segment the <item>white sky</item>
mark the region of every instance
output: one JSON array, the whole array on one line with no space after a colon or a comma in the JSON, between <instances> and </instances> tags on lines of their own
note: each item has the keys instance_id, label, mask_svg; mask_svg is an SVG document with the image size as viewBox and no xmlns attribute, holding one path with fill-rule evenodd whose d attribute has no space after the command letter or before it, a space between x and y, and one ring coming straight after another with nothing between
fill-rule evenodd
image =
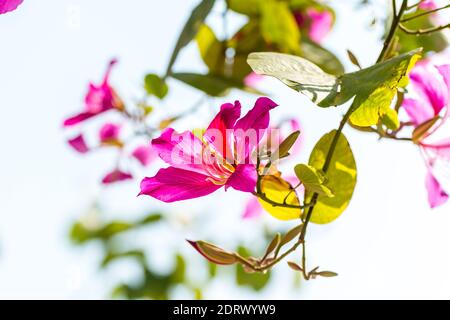
<instances>
[{"instance_id":1,"label":"white sky","mask_svg":"<svg viewBox=\"0 0 450 320\"><path fill-rule=\"evenodd\" d=\"M196 1L170 0L166 1L72 0L26 0L17 12L0 16L0 106L2 113L0 124L0 298L105 298L116 279L133 279L133 266L125 264L103 273L97 270L100 249L94 244L80 249L72 247L66 238L71 221L86 211L99 193L98 181L105 170L114 161L108 152L86 157L77 156L65 145L61 120L80 109L88 80L99 80L110 57L118 57L120 61L112 79L122 95L131 100L139 97L142 78L146 72L163 72L178 32ZM358 185L349 209L334 223L322 226L312 225L309 231L308 251L310 264L338 272L340 277L307 282L298 290L286 290L292 280L284 264L268 290L257 296L250 291L235 289L224 281L216 283L205 293L208 298L227 298L450 298L450 261L449 204L433 211L428 209L424 184L425 169L418 151L409 144L384 141L346 129L358 166ZM157 207L195 217L200 209L212 216L209 228L181 229L174 241L173 234L159 233L158 244L169 238L191 255L194 261L198 258L184 245L183 238L216 238L230 243L236 235L250 240L258 235L247 230L257 230L262 221L241 221L239 217L245 196L233 191L168 207L147 198L135 198L138 182L111 188L102 197L112 216L126 218L144 213ZM380 49L380 29L369 32L365 27L371 20L371 12L355 11L348 1L337 1L337 25L325 43L353 70L346 59L345 49L351 49L365 66L374 61ZM298 116L304 127L304 152L296 161L306 161L308 153L322 134L337 126L343 109L323 110L273 80L266 85L280 106L274 113L274 119L287 114ZM201 94L171 81L171 95L162 107L175 113L193 104ZM204 71L194 46L185 49L176 66L177 70ZM209 116L193 118L179 125L185 129L207 123ZM239 97L248 108L255 98L235 91L229 101ZM211 23L220 29L220 8L215 8ZM154 261L164 266L164 253L158 252ZM284 226L270 217L264 221ZM134 241L144 241L148 236L139 236ZM232 19L231 29L241 20ZM213 102L217 107L224 101L219 99ZM176 296L183 297L185 292L179 291ZM216 235L219 227L223 234Z\"/></svg>"}]
</instances>

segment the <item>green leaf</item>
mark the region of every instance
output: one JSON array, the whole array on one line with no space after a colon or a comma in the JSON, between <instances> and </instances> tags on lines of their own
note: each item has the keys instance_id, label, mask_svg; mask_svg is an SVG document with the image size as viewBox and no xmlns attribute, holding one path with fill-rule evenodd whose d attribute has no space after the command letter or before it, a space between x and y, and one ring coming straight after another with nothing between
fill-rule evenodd
<instances>
[{"instance_id":1,"label":"green leaf","mask_svg":"<svg viewBox=\"0 0 450 320\"><path fill-rule=\"evenodd\" d=\"M101 262L101 267L103 268L107 267L110 263L119 259L126 258L136 258L141 264L145 264L145 255L143 251L139 250L129 250L131 251L119 252L108 252Z\"/></svg>"},{"instance_id":2,"label":"green leaf","mask_svg":"<svg viewBox=\"0 0 450 320\"><path fill-rule=\"evenodd\" d=\"M270 52L256 52L249 55L247 61L255 73L275 77L291 88L304 94L314 102L318 104L328 96L332 92L337 92L338 84L338 78L325 72L313 63L303 58L286 54Z\"/></svg>"},{"instance_id":3,"label":"green leaf","mask_svg":"<svg viewBox=\"0 0 450 320\"><path fill-rule=\"evenodd\" d=\"M297 164L294 169L296 175L304 186L307 192L316 193L329 197L333 197L334 195L332 191L325 185L326 178L323 172L319 170L314 167L304 164Z\"/></svg>"},{"instance_id":4,"label":"green leaf","mask_svg":"<svg viewBox=\"0 0 450 320\"><path fill-rule=\"evenodd\" d=\"M339 93L333 93L321 102L321 106L341 105L353 97L354 97L352 105L353 112L349 120L354 124L363 127L377 124L380 118L389 111L393 99L399 87L405 87L408 83L408 79L407 75L420 56L420 50L415 50L393 58L386 61L364 69L351 73L345 74L339 78L341 89ZM391 112L390 117L394 116Z\"/></svg>"},{"instance_id":5,"label":"green leaf","mask_svg":"<svg viewBox=\"0 0 450 320\"><path fill-rule=\"evenodd\" d=\"M345 70L342 64L339 60L333 53L308 39L302 38L301 45L301 51L300 56L310 61L318 66L327 73L334 75L342 75L345 71Z\"/></svg>"},{"instance_id":6,"label":"green leaf","mask_svg":"<svg viewBox=\"0 0 450 320\"><path fill-rule=\"evenodd\" d=\"M231 88L235 88L252 93L259 94L257 90L247 87L242 83L221 76L209 74L183 73L173 73L172 77L206 93L206 94L217 97L220 96L225 96Z\"/></svg>"},{"instance_id":7,"label":"green leaf","mask_svg":"<svg viewBox=\"0 0 450 320\"><path fill-rule=\"evenodd\" d=\"M389 108L390 109L386 109L386 113L381 117L381 121L387 128L392 130L396 130L399 128L400 124L398 117L398 114L396 110Z\"/></svg>"},{"instance_id":8,"label":"green leaf","mask_svg":"<svg viewBox=\"0 0 450 320\"><path fill-rule=\"evenodd\" d=\"M420 49L418 49L364 69L337 77L327 74L314 64L302 58L290 55L274 53L253 53L249 55L248 62L256 73L276 77L291 88L304 94L321 107L329 107L343 104L354 97L352 106L353 112L349 120L355 125L363 127L377 124L380 118L389 111L392 100L399 87L405 87L408 82L408 73L420 56Z\"/></svg>"},{"instance_id":9,"label":"green leaf","mask_svg":"<svg viewBox=\"0 0 450 320\"><path fill-rule=\"evenodd\" d=\"M183 283L185 279L186 268L186 264L184 259L181 255L177 255L176 257L176 261L175 268L172 273L171 280L171 282L176 283Z\"/></svg>"},{"instance_id":10,"label":"green leaf","mask_svg":"<svg viewBox=\"0 0 450 320\"><path fill-rule=\"evenodd\" d=\"M346 49L347 53L347 54L351 63L360 69L362 69L361 65L358 60L354 53L348 49L347 50Z\"/></svg>"},{"instance_id":11,"label":"green leaf","mask_svg":"<svg viewBox=\"0 0 450 320\"><path fill-rule=\"evenodd\" d=\"M136 223L138 225L146 225L154 223L161 221L163 217L162 214L158 213L151 213Z\"/></svg>"},{"instance_id":12,"label":"green leaf","mask_svg":"<svg viewBox=\"0 0 450 320\"><path fill-rule=\"evenodd\" d=\"M166 76L170 75L172 71L173 64L174 64L181 49L185 47L196 35L200 27L214 6L215 0L202 0L194 9L180 34L170 59L166 72Z\"/></svg>"},{"instance_id":13,"label":"green leaf","mask_svg":"<svg viewBox=\"0 0 450 320\"><path fill-rule=\"evenodd\" d=\"M168 87L165 81L157 75L155 74L147 74L145 77L144 82L144 86L146 90L149 95L153 95L159 98L160 99L162 99L167 95L168 91Z\"/></svg>"},{"instance_id":14,"label":"green leaf","mask_svg":"<svg viewBox=\"0 0 450 320\"><path fill-rule=\"evenodd\" d=\"M322 224L331 222L337 218L347 207L351 199L356 183L357 172L355 160L349 144L345 136L341 133L337 141L335 150L331 159L330 165L326 173L328 180L327 185L334 193L334 197L331 198L323 195L319 195L311 218L311 222ZM337 132L335 129L329 133L324 135L315 146L310 156L309 164L318 170L322 170L332 141ZM305 195L305 203L311 200L313 193L307 191Z\"/></svg>"},{"instance_id":15,"label":"green leaf","mask_svg":"<svg viewBox=\"0 0 450 320\"><path fill-rule=\"evenodd\" d=\"M225 61L224 48L223 43L219 41L211 28L204 23L199 30L197 34L196 39L197 45L201 56L203 60L208 67L211 73L222 73L224 68L224 59Z\"/></svg>"},{"instance_id":16,"label":"green leaf","mask_svg":"<svg viewBox=\"0 0 450 320\"><path fill-rule=\"evenodd\" d=\"M299 130L292 132L287 138L282 141L279 147L276 151L272 153L271 157L271 161L272 161L283 158L289 155L289 152L292 147L297 140L300 134Z\"/></svg>"},{"instance_id":17,"label":"green leaf","mask_svg":"<svg viewBox=\"0 0 450 320\"><path fill-rule=\"evenodd\" d=\"M236 264L236 281L238 285L245 286L249 287L256 291L262 290L268 283L270 279L270 272L262 273L259 272L255 273L246 273L241 264ZM251 255L249 251L243 247L238 248L238 253L242 256L246 257Z\"/></svg>"},{"instance_id":18,"label":"green leaf","mask_svg":"<svg viewBox=\"0 0 450 320\"><path fill-rule=\"evenodd\" d=\"M270 1L265 1L260 3L261 16L261 20L260 24L263 37L269 44L273 44L280 48L283 52L300 53L300 33L295 19L289 8L288 4L284 2Z\"/></svg>"},{"instance_id":19,"label":"green leaf","mask_svg":"<svg viewBox=\"0 0 450 320\"><path fill-rule=\"evenodd\" d=\"M249 16L258 16L260 13L260 4L266 1L273 1L271 0L248 0L242 1L244 0L226 0L228 8L233 11L239 13Z\"/></svg>"}]
</instances>

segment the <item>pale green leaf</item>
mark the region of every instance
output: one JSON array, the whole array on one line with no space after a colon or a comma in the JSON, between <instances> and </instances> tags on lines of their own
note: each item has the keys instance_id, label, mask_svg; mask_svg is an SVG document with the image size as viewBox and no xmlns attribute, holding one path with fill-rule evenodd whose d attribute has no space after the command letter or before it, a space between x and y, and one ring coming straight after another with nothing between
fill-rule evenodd
<instances>
[{"instance_id":1,"label":"pale green leaf","mask_svg":"<svg viewBox=\"0 0 450 320\"><path fill-rule=\"evenodd\" d=\"M144 82L144 86L146 90L149 95L153 95L159 98L160 99L162 99L167 95L168 91L168 87L165 81L157 75L155 74L147 74L145 77Z\"/></svg>"},{"instance_id":2,"label":"pale green leaf","mask_svg":"<svg viewBox=\"0 0 450 320\"><path fill-rule=\"evenodd\" d=\"M304 186L307 192L316 193L329 197L333 197L334 195L330 188L326 186L326 178L323 172L319 170L314 167L304 164L297 164L294 169L296 175Z\"/></svg>"}]
</instances>

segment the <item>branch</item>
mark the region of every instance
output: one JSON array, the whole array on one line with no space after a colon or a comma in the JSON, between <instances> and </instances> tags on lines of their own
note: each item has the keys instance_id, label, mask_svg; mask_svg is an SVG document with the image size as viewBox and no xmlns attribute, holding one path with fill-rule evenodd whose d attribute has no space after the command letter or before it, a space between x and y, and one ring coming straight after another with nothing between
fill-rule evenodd
<instances>
[{"instance_id":1,"label":"branch","mask_svg":"<svg viewBox=\"0 0 450 320\"><path fill-rule=\"evenodd\" d=\"M439 8L438 8L431 10L423 12L413 16L402 19L400 22L404 23L405 22L413 20L422 16L423 16L442 10L448 8L450 8L450 4L447 5L443 7Z\"/></svg>"},{"instance_id":2,"label":"branch","mask_svg":"<svg viewBox=\"0 0 450 320\"><path fill-rule=\"evenodd\" d=\"M425 29L411 30L401 24L399 24L399 28L404 32L408 34L415 35L423 35L432 33L448 28L450 28L450 22L449 24L431 28Z\"/></svg>"},{"instance_id":3,"label":"branch","mask_svg":"<svg viewBox=\"0 0 450 320\"><path fill-rule=\"evenodd\" d=\"M401 18L407 7L407 0L403 0L402 4L398 13L397 15L396 10L396 5L395 0L392 0L393 14L393 20L391 24L390 29L386 38L382 49L377 59L376 63L382 62L391 44L398 26L399 26Z\"/></svg>"}]
</instances>

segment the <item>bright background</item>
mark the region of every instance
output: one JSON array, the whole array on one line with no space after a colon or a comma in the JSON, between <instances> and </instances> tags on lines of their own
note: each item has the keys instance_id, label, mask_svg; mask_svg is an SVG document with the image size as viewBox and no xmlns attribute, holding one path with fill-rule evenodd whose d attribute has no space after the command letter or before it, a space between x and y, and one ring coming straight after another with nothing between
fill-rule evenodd
<instances>
[{"instance_id":1,"label":"bright background","mask_svg":"<svg viewBox=\"0 0 450 320\"><path fill-rule=\"evenodd\" d=\"M142 235L130 240L157 248L152 261L163 269L169 264L159 246L169 240L196 259L201 259L183 242L184 238L214 238L225 247L234 237L257 238L261 221L241 221L240 215L247 196L231 191L206 198L167 207L149 198L136 198L138 181L111 187L101 194L98 181L113 160L108 152L86 157L77 156L65 143L66 134L61 127L62 119L80 109L88 80L99 81L110 57L118 57L120 62L111 79L122 95L131 101L140 97L143 76L148 72L163 72L179 31L197 1L173 0L164 1L80 0L26 0L16 12L0 16L1 49L0 54L0 147L0 298L107 298L113 281L134 278L133 265L121 264L104 273L98 270L100 248L95 244L78 248L69 243L68 234L72 222L90 208L100 194L112 217L127 218L158 207L173 212L173 222L195 217L200 209L208 217L204 228L179 227L175 235L158 232L152 236ZM292 276L283 262L268 288L257 296L251 291L235 287L229 281L217 281L205 293L205 298L287 298L291 299L332 298L450 298L450 231L449 204L432 211L428 207L424 185L425 167L416 148L406 142L378 141L375 136L363 135L347 128L345 132L354 151L358 167L358 183L351 205L338 220L328 225L311 225L308 234L309 265L339 272L339 277L302 283L300 289L291 289ZM351 48L365 67L374 61L380 49L382 28L368 29L373 14L382 14L384 1L380 0L379 12L356 9L353 1L330 1L337 12L337 23L324 44L338 55L349 70L353 70L344 51ZM275 119L287 114L297 116L303 127L303 153L290 164L305 160L315 142L327 131L337 127L344 108L331 111L316 108L305 98L270 79L263 86L281 106L273 112ZM161 107L175 114L192 106L201 94L171 80L171 94ZM175 69L185 71L201 71L206 70L192 44L181 55ZM178 126L185 129L206 124L212 112L207 109ZM220 32L221 2L214 10L209 22ZM235 91L229 99L240 98L246 107L252 106L254 97ZM238 16L230 19L230 31L234 30L242 21ZM176 297L190 297L184 291L174 293ZM270 217L264 217L267 223L281 224ZM208 103L217 107L224 101L213 100ZM151 175L155 168L141 174Z\"/></svg>"}]
</instances>

